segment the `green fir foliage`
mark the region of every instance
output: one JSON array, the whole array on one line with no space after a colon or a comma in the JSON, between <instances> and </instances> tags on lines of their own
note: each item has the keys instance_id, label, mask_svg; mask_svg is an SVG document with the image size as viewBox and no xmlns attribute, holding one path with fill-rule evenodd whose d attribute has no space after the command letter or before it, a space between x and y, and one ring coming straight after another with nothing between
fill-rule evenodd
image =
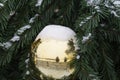
<instances>
[{"instance_id":1,"label":"green fir foliage","mask_svg":"<svg viewBox=\"0 0 120 80\"><path fill-rule=\"evenodd\" d=\"M52 24L61 25L69 27L75 31L77 35L77 39L79 48L76 52L72 61L70 61L70 66L75 69L73 73L69 76L61 79L59 80L120 80L120 75L119 77L120 71L120 5L116 6L114 3L115 0L60 0L43 0L41 4L42 5L36 5L38 1L36 0L0 0L0 80L55 80L51 77L48 77L42 74L35 66L34 57L31 51L31 46L35 39L38 33L47 25ZM76 58L79 54L80 58ZM89 1L93 1L92 3Z\"/></svg>"}]
</instances>

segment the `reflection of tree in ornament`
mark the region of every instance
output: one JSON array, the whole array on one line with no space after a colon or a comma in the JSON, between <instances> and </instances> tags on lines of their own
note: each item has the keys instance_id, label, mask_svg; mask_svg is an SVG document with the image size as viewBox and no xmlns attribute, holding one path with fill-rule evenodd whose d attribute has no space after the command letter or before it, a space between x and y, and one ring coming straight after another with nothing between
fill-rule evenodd
<instances>
[{"instance_id":1,"label":"reflection of tree in ornament","mask_svg":"<svg viewBox=\"0 0 120 80\"><path fill-rule=\"evenodd\" d=\"M58 56L56 58L56 62L59 62L60 60Z\"/></svg>"},{"instance_id":2,"label":"reflection of tree in ornament","mask_svg":"<svg viewBox=\"0 0 120 80\"><path fill-rule=\"evenodd\" d=\"M41 42L41 39L39 39L34 42L33 43L31 49L31 50L33 54L32 54L34 57L35 65L36 63L36 61L37 55L33 53L36 53L36 51L38 47Z\"/></svg>"},{"instance_id":3,"label":"reflection of tree in ornament","mask_svg":"<svg viewBox=\"0 0 120 80\"><path fill-rule=\"evenodd\" d=\"M68 54L75 51L75 48L74 43L72 38L71 40L69 40L68 44L69 48L70 49L66 50L67 55Z\"/></svg>"},{"instance_id":4,"label":"reflection of tree in ornament","mask_svg":"<svg viewBox=\"0 0 120 80\"><path fill-rule=\"evenodd\" d=\"M38 41L33 42L31 49L33 50L31 50L34 54L34 51L35 53L38 47L41 42L41 39L36 40Z\"/></svg>"},{"instance_id":5,"label":"reflection of tree in ornament","mask_svg":"<svg viewBox=\"0 0 120 80\"><path fill-rule=\"evenodd\" d=\"M74 43L72 38L71 40L69 40L68 44L68 48L65 52L67 55L75 53L75 48Z\"/></svg>"},{"instance_id":6,"label":"reflection of tree in ornament","mask_svg":"<svg viewBox=\"0 0 120 80\"><path fill-rule=\"evenodd\" d=\"M64 61L65 62L67 62L67 58L65 56Z\"/></svg>"}]
</instances>

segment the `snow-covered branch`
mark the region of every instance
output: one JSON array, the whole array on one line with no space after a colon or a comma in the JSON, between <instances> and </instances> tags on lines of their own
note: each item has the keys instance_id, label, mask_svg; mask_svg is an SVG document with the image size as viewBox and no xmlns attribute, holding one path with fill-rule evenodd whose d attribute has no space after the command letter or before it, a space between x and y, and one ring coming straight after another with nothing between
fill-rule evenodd
<instances>
[{"instance_id":1,"label":"snow-covered branch","mask_svg":"<svg viewBox=\"0 0 120 80\"><path fill-rule=\"evenodd\" d=\"M87 36L83 36L82 43L84 43L89 40L92 34L90 32Z\"/></svg>"},{"instance_id":2,"label":"snow-covered branch","mask_svg":"<svg viewBox=\"0 0 120 80\"><path fill-rule=\"evenodd\" d=\"M97 6L94 7L97 12L103 12L100 10L100 6L95 5Z\"/></svg>"},{"instance_id":3,"label":"snow-covered branch","mask_svg":"<svg viewBox=\"0 0 120 80\"><path fill-rule=\"evenodd\" d=\"M78 55L77 54L76 59L80 59L80 55Z\"/></svg>"},{"instance_id":4,"label":"snow-covered branch","mask_svg":"<svg viewBox=\"0 0 120 80\"><path fill-rule=\"evenodd\" d=\"M87 17L82 21L80 22L79 26L81 27L82 26L91 19L92 19L95 14L97 13L101 13L103 11L101 11L99 6L95 5L94 8L96 11L92 12L92 15Z\"/></svg>"},{"instance_id":5,"label":"snow-covered branch","mask_svg":"<svg viewBox=\"0 0 120 80\"><path fill-rule=\"evenodd\" d=\"M35 18L39 16L39 14L35 14L35 16L30 19L29 22L29 23L33 23L35 19Z\"/></svg>"},{"instance_id":6,"label":"snow-covered branch","mask_svg":"<svg viewBox=\"0 0 120 80\"><path fill-rule=\"evenodd\" d=\"M80 22L79 26L81 27L82 26L94 16L89 16L87 17L86 18L86 19Z\"/></svg>"},{"instance_id":7,"label":"snow-covered branch","mask_svg":"<svg viewBox=\"0 0 120 80\"><path fill-rule=\"evenodd\" d=\"M30 73L29 68L28 70L29 64L29 60L30 62L29 56L30 58L30 53L28 53L28 56L26 57L28 57L25 61L27 72L26 70L26 75L29 75Z\"/></svg>"},{"instance_id":8,"label":"snow-covered branch","mask_svg":"<svg viewBox=\"0 0 120 80\"><path fill-rule=\"evenodd\" d=\"M86 0L87 2L87 6L94 6L100 3L100 0Z\"/></svg>"},{"instance_id":9,"label":"snow-covered branch","mask_svg":"<svg viewBox=\"0 0 120 80\"><path fill-rule=\"evenodd\" d=\"M19 41L20 38L21 37L15 34L10 40L10 41L15 42L15 41Z\"/></svg>"},{"instance_id":10,"label":"snow-covered branch","mask_svg":"<svg viewBox=\"0 0 120 80\"><path fill-rule=\"evenodd\" d=\"M3 7L4 7L4 3L8 0L4 0L2 4L0 1L0 8Z\"/></svg>"},{"instance_id":11,"label":"snow-covered branch","mask_svg":"<svg viewBox=\"0 0 120 80\"><path fill-rule=\"evenodd\" d=\"M29 58L25 60L26 66L26 68L30 67L28 66L29 60Z\"/></svg>"},{"instance_id":12,"label":"snow-covered branch","mask_svg":"<svg viewBox=\"0 0 120 80\"><path fill-rule=\"evenodd\" d=\"M26 30L31 28L31 26L30 25L26 25L24 26L17 30L17 31L14 35L9 41L2 43L0 43L0 46L4 48L8 49L12 46L13 42L19 41L20 40L20 36L23 32L24 34L24 30L25 32Z\"/></svg>"},{"instance_id":13,"label":"snow-covered branch","mask_svg":"<svg viewBox=\"0 0 120 80\"><path fill-rule=\"evenodd\" d=\"M120 17L117 13L117 10L119 10L115 7L120 7L120 1L114 0L115 1L111 3L113 3L113 5L110 5L108 2L104 3L107 8L108 8L110 13L114 15L116 17Z\"/></svg>"},{"instance_id":14,"label":"snow-covered branch","mask_svg":"<svg viewBox=\"0 0 120 80\"><path fill-rule=\"evenodd\" d=\"M118 15L117 10L118 10L120 6L120 1L117 0L111 1L106 0L104 3L101 3L105 5L104 6L108 8L110 13L114 15L116 17L120 17L120 15ZM94 6L94 9L98 12L102 12L102 10L100 10L100 5L99 7L100 1L101 0L87 0L87 4L91 5L89 6ZM118 8L118 9L116 8L117 6ZM112 3L114 4L111 4Z\"/></svg>"},{"instance_id":15,"label":"snow-covered branch","mask_svg":"<svg viewBox=\"0 0 120 80\"><path fill-rule=\"evenodd\" d=\"M38 7L36 6L41 6L41 5L43 1L44 0L37 0L37 2L35 6Z\"/></svg>"},{"instance_id":16,"label":"snow-covered branch","mask_svg":"<svg viewBox=\"0 0 120 80\"><path fill-rule=\"evenodd\" d=\"M5 5L2 3L0 3L0 7L3 7Z\"/></svg>"},{"instance_id":17,"label":"snow-covered branch","mask_svg":"<svg viewBox=\"0 0 120 80\"><path fill-rule=\"evenodd\" d=\"M31 28L31 26L30 25L26 25L17 30L17 34L20 35L26 30Z\"/></svg>"},{"instance_id":18,"label":"snow-covered branch","mask_svg":"<svg viewBox=\"0 0 120 80\"><path fill-rule=\"evenodd\" d=\"M111 13L112 15L113 13L115 17L120 17L116 12L117 11L112 10Z\"/></svg>"},{"instance_id":19,"label":"snow-covered branch","mask_svg":"<svg viewBox=\"0 0 120 80\"><path fill-rule=\"evenodd\" d=\"M120 1L118 0L119 1L114 1L113 3L116 7L120 7Z\"/></svg>"},{"instance_id":20,"label":"snow-covered branch","mask_svg":"<svg viewBox=\"0 0 120 80\"><path fill-rule=\"evenodd\" d=\"M11 16L15 14L15 11L11 11L10 13L10 17Z\"/></svg>"}]
</instances>

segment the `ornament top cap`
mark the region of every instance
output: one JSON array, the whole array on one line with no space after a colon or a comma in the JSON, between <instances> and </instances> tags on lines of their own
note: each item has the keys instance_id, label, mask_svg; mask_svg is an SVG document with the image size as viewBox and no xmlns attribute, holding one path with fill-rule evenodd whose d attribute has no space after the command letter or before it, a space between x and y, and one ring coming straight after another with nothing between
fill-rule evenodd
<instances>
[{"instance_id":1,"label":"ornament top cap","mask_svg":"<svg viewBox=\"0 0 120 80\"><path fill-rule=\"evenodd\" d=\"M76 34L75 33L73 30L67 27L59 25L46 25L48 26L44 26L46 27L40 32L35 40L38 40L40 38L42 40L46 40L50 39L61 40L65 41L66 40L74 39Z\"/></svg>"}]
</instances>

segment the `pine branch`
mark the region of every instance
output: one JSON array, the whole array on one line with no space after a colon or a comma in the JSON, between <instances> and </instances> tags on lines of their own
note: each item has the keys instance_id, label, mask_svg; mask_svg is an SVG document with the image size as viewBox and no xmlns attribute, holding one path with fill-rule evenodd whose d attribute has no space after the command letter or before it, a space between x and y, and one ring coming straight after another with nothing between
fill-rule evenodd
<instances>
[{"instance_id":1,"label":"pine branch","mask_svg":"<svg viewBox=\"0 0 120 80\"><path fill-rule=\"evenodd\" d=\"M104 66L100 67L101 71L100 73L101 75L101 79L106 80L116 80L116 76L113 74L115 74L115 70L114 69L112 60L108 57L104 51L104 49L101 55L102 60L100 64Z\"/></svg>"},{"instance_id":2,"label":"pine branch","mask_svg":"<svg viewBox=\"0 0 120 80\"><path fill-rule=\"evenodd\" d=\"M71 63L71 66L75 66L73 67L74 69L74 71L72 75L72 79L74 80L78 78L80 79L78 80L92 80L92 77L93 79L97 78L96 72L91 68L93 67L90 67L89 62L89 58L86 53L80 53L80 57L81 55L80 59L77 59L77 57L74 58ZM95 77L93 77L93 76L94 76Z\"/></svg>"}]
</instances>

